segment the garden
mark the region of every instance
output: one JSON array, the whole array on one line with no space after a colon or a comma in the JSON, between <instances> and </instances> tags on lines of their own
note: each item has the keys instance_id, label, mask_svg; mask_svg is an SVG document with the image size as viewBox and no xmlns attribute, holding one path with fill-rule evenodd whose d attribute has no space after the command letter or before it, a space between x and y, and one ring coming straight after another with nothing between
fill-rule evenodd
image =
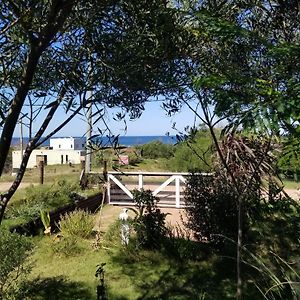
<instances>
[{"instance_id":1,"label":"garden","mask_svg":"<svg viewBox=\"0 0 300 300\"><path fill-rule=\"evenodd\" d=\"M5 258L1 263L1 291L3 299L76 299L232 299L236 296L237 241L239 201L232 182L226 174L216 153L211 152L210 170L214 171L210 177L202 176L201 172L191 171L187 179L185 195L186 208L180 213L185 216L179 224L166 223L167 214L158 207L159 201L148 190L134 191L135 208L128 208L129 243L122 243L121 233L122 223L119 219L120 208L107 205L101 206L101 198L98 194L98 209L93 213L76 208L66 213L56 223L50 222L49 211L74 202L78 196L84 197L95 193L95 189L84 191L74 181L54 180L48 185L26 188L22 195L15 198L8 208L2 226L7 229L1 231L1 257ZM235 179L247 192L243 201L242 219L243 245L240 249L240 266L244 299L296 299L299 292L298 237L300 219L300 204L282 192L282 188L273 176L271 181L264 175L271 172L272 155L263 155L268 145L256 139L239 135L220 142L220 149L227 158L230 170L239 174ZM9 232L8 229L17 224L23 224L38 216L42 219L42 226L30 237ZM161 161L166 154L157 144L153 149L128 166L119 166L123 169L140 168L144 160ZM176 157L177 146L162 146L172 149L170 157ZM262 168L259 158L263 157L264 163ZM151 144L142 146L151 150ZM251 189L247 187L252 179ZM141 150L139 145L135 153Z\"/></svg>"},{"instance_id":2,"label":"garden","mask_svg":"<svg viewBox=\"0 0 300 300\"><path fill-rule=\"evenodd\" d=\"M2 0L0 7L0 183L8 183L0 194L0 299L238 299L299 299L299 253L300 209L299 202L300 64L300 1L253 1L249 0L181 1L150 0L128 1L78 0L24 1ZM30 155L38 148L41 152L37 160L46 158L42 153L46 141L69 127L77 135L87 135L86 152L92 152L93 167L108 166L108 170L189 172L185 179L185 202L181 223L171 225L166 222L169 215L159 207L159 200L148 190L133 190L135 207L122 211L126 216L120 220L119 212L105 204L106 177L82 173L80 186L78 180L81 168L71 163L65 166L45 166L45 185L37 185L37 170L27 170ZM127 149L118 143L119 132L126 133L132 121L153 105L151 120L139 129L141 134L150 130L164 131L154 117L159 117L156 109L161 108L170 121L169 128L176 137L174 146L156 142ZM4 173L11 171L12 140L18 130L20 137L20 163L13 178ZM121 154L128 155L129 165L119 165L119 159ZM186 124L177 124L172 117L178 114ZM292 198L286 186L296 189ZM90 162L87 158L85 172L89 174ZM185 110L189 110L190 116L185 118ZM102 139L109 141L109 145L102 143Z\"/></svg>"}]
</instances>

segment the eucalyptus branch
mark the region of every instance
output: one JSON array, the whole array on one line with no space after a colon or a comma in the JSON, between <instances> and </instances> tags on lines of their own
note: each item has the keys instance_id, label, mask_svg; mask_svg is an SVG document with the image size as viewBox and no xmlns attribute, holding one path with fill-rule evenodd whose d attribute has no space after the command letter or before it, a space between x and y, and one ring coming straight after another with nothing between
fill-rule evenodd
<instances>
[{"instance_id":1,"label":"eucalyptus branch","mask_svg":"<svg viewBox=\"0 0 300 300\"><path fill-rule=\"evenodd\" d=\"M75 110L74 110L72 114L62 123L57 127L50 133L44 138L39 142L36 145L36 147L38 147L44 143L44 142L50 138L56 133L59 131L69 122L79 113L82 108L82 106L80 106Z\"/></svg>"}]
</instances>

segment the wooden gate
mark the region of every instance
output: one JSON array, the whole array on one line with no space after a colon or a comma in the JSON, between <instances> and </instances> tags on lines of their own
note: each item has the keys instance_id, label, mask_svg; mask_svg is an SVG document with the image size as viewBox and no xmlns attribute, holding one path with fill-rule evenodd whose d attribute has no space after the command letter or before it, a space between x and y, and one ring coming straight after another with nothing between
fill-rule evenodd
<instances>
[{"instance_id":1,"label":"wooden gate","mask_svg":"<svg viewBox=\"0 0 300 300\"><path fill-rule=\"evenodd\" d=\"M151 190L154 196L159 198L158 206L162 207L173 207L180 208L185 206L184 201L184 191L186 179L184 178L190 173L177 173L147 172L108 172L107 176L108 178L108 203L116 205L125 205L127 206L134 205L133 200L132 190L137 189Z\"/></svg>"}]
</instances>

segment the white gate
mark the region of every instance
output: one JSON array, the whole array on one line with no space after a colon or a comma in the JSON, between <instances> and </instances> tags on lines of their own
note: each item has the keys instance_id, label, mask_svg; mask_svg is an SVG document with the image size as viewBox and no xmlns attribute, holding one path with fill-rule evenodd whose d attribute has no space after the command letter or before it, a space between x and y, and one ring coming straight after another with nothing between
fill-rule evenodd
<instances>
[{"instance_id":1,"label":"white gate","mask_svg":"<svg viewBox=\"0 0 300 300\"><path fill-rule=\"evenodd\" d=\"M179 208L184 207L184 196L183 194L186 180L185 177L190 173L173 173L151 172L108 172L108 186L107 190L108 202L111 204L125 205L127 206L134 205L133 199L132 190L137 189L151 190L154 196L159 198L158 206L163 207L174 207Z\"/></svg>"}]
</instances>

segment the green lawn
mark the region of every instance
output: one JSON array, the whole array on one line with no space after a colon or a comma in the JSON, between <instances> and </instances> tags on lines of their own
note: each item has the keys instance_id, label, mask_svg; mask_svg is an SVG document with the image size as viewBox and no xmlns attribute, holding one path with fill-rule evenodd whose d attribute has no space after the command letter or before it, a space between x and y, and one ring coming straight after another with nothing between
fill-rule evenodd
<instances>
[{"instance_id":1,"label":"green lawn","mask_svg":"<svg viewBox=\"0 0 300 300\"><path fill-rule=\"evenodd\" d=\"M162 252L154 251L137 250L133 248L129 250L124 249L118 244L105 244L102 249L96 251L91 248L92 240L84 240L80 243L84 250L80 255L69 257L60 256L51 252L52 236L36 239L36 250L33 258L35 265L30 276L29 284L30 290L30 299L96 299L96 293L97 281L95 276L96 266L101 263L105 263L105 282L109 299L194 299L206 299L205 294L210 293L215 295L217 290L220 299L229 299L234 293L234 286L228 283L228 277L232 277L233 271L231 267L223 272L224 278L220 278L215 269L220 267L218 258L214 256L208 260L179 260ZM228 287L223 290L224 285ZM227 263L232 264L228 259Z\"/></svg>"}]
</instances>

